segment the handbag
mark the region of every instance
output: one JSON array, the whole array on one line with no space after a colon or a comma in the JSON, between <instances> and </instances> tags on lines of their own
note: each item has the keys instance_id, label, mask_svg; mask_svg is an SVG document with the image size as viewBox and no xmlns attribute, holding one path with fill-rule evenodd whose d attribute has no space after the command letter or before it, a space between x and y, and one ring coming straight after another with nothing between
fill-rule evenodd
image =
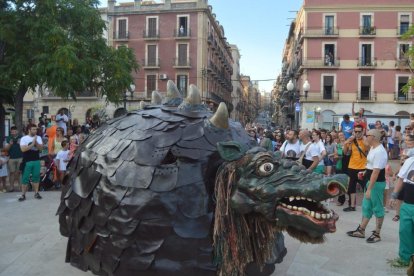
<instances>
[{"instance_id":1,"label":"handbag","mask_svg":"<svg viewBox=\"0 0 414 276\"><path fill-rule=\"evenodd\" d=\"M367 157L367 155L362 150L359 146L358 142L357 142L355 138L354 143L358 150L360 154L361 154L365 157Z\"/></svg>"},{"instance_id":2,"label":"handbag","mask_svg":"<svg viewBox=\"0 0 414 276\"><path fill-rule=\"evenodd\" d=\"M305 149L302 153L298 160L295 161L300 165L304 165L303 162L304 157L308 149L312 143L313 142L309 142L305 148Z\"/></svg>"}]
</instances>

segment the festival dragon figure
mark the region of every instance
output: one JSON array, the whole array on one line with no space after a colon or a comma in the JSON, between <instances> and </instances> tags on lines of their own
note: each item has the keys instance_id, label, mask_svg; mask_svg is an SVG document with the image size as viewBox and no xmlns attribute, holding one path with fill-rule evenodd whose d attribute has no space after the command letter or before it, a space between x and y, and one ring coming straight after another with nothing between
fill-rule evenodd
<instances>
[{"instance_id":1,"label":"festival dragon figure","mask_svg":"<svg viewBox=\"0 0 414 276\"><path fill-rule=\"evenodd\" d=\"M339 216L320 202L346 192L348 179L343 175L326 178L314 173L309 173L294 161L285 159L256 145L239 123L229 120L226 106L222 103L213 115L201 102L200 94L195 86L190 86L189 96L183 101L175 84L169 81L167 96L162 105L158 94L153 92L153 104L141 110L130 112L124 116L109 121L86 139L71 161L58 211L61 235L68 237L66 261L84 271L89 270L99 275L269 275L274 271L275 263L281 262L286 252L281 231L285 231L302 242L318 243L323 242L324 234L335 232L335 223Z\"/></svg>"}]
</instances>

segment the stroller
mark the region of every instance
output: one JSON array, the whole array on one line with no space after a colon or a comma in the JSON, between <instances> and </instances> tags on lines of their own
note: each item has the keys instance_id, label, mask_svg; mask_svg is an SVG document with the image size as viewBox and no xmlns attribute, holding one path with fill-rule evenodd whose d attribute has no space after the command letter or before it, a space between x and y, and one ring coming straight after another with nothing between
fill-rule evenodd
<instances>
[{"instance_id":1,"label":"stroller","mask_svg":"<svg viewBox=\"0 0 414 276\"><path fill-rule=\"evenodd\" d=\"M52 159L52 161L49 161L46 167L47 168L43 175L41 175L39 186L39 190L43 191L47 191L55 187L55 184L53 180L55 178L54 174L55 175L56 168L55 164Z\"/></svg>"}]
</instances>

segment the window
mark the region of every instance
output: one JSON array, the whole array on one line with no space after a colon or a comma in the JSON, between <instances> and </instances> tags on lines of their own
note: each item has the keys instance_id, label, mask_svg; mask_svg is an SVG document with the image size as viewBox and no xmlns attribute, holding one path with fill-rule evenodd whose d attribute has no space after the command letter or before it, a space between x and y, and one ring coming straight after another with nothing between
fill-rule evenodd
<instances>
[{"instance_id":1,"label":"window","mask_svg":"<svg viewBox=\"0 0 414 276\"><path fill-rule=\"evenodd\" d=\"M128 38L127 25L127 19L118 19L117 22L118 22L118 26L117 39L123 39Z\"/></svg>"},{"instance_id":2,"label":"window","mask_svg":"<svg viewBox=\"0 0 414 276\"><path fill-rule=\"evenodd\" d=\"M410 46L410 44L403 43L405 44L399 44L398 59L401 60L408 60L408 58L407 54L409 50Z\"/></svg>"},{"instance_id":3,"label":"window","mask_svg":"<svg viewBox=\"0 0 414 276\"><path fill-rule=\"evenodd\" d=\"M177 87L183 97L186 97L187 95L187 90L188 76L186 75L177 75Z\"/></svg>"},{"instance_id":4,"label":"window","mask_svg":"<svg viewBox=\"0 0 414 276\"><path fill-rule=\"evenodd\" d=\"M365 35L371 35L375 34L375 30L373 26L372 25L372 15L371 15L366 14L362 15L362 24L360 32L360 34Z\"/></svg>"},{"instance_id":5,"label":"window","mask_svg":"<svg viewBox=\"0 0 414 276\"><path fill-rule=\"evenodd\" d=\"M334 33L334 16L332 15L327 15L329 16L325 16L325 34L328 35L333 35Z\"/></svg>"},{"instance_id":6,"label":"window","mask_svg":"<svg viewBox=\"0 0 414 276\"><path fill-rule=\"evenodd\" d=\"M157 76L155 75L147 75L146 79L147 85L147 90L146 88L147 94L147 98L150 98L153 90L154 92L156 89L156 84Z\"/></svg>"},{"instance_id":7,"label":"window","mask_svg":"<svg viewBox=\"0 0 414 276\"><path fill-rule=\"evenodd\" d=\"M370 44L361 44L361 52L360 65L363 66L372 66L372 45Z\"/></svg>"},{"instance_id":8,"label":"window","mask_svg":"<svg viewBox=\"0 0 414 276\"><path fill-rule=\"evenodd\" d=\"M334 76L323 76L323 99L326 100L332 100L333 98L334 88L333 90L334 84Z\"/></svg>"},{"instance_id":9,"label":"window","mask_svg":"<svg viewBox=\"0 0 414 276\"><path fill-rule=\"evenodd\" d=\"M42 106L42 111L44 114L48 114L49 112L49 106Z\"/></svg>"},{"instance_id":10,"label":"window","mask_svg":"<svg viewBox=\"0 0 414 276\"><path fill-rule=\"evenodd\" d=\"M153 17L149 18L148 19L148 37L157 37L157 18Z\"/></svg>"},{"instance_id":11,"label":"window","mask_svg":"<svg viewBox=\"0 0 414 276\"><path fill-rule=\"evenodd\" d=\"M370 100L371 98L371 76L361 76L361 79L360 84L361 82L360 91L360 99L363 100Z\"/></svg>"},{"instance_id":12,"label":"window","mask_svg":"<svg viewBox=\"0 0 414 276\"><path fill-rule=\"evenodd\" d=\"M409 77L407 76L402 76L398 77L398 89L397 93L399 101L400 100L406 100L407 98L407 96L404 92L403 94L402 88L408 83L409 79Z\"/></svg>"},{"instance_id":13,"label":"window","mask_svg":"<svg viewBox=\"0 0 414 276\"><path fill-rule=\"evenodd\" d=\"M187 66L188 64L187 52L188 46L187 44L178 44L178 66Z\"/></svg>"},{"instance_id":14,"label":"window","mask_svg":"<svg viewBox=\"0 0 414 276\"><path fill-rule=\"evenodd\" d=\"M408 14L402 14L404 15L400 15L400 19L399 34L402 35L407 32L410 26L410 15Z\"/></svg>"},{"instance_id":15,"label":"window","mask_svg":"<svg viewBox=\"0 0 414 276\"><path fill-rule=\"evenodd\" d=\"M327 66L331 66L335 65L335 44L325 44L324 47L324 65Z\"/></svg>"},{"instance_id":16,"label":"window","mask_svg":"<svg viewBox=\"0 0 414 276\"><path fill-rule=\"evenodd\" d=\"M179 29L178 36L181 37L185 37L189 35L188 22L188 17L186 16L181 16L179 17L178 18L178 23Z\"/></svg>"},{"instance_id":17,"label":"window","mask_svg":"<svg viewBox=\"0 0 414 276\"><path fill-rule=\"evenodd\" d=\"M158 66L157 61L157 45L147 45L147 66Z\"/></svg>"}]
</instances>

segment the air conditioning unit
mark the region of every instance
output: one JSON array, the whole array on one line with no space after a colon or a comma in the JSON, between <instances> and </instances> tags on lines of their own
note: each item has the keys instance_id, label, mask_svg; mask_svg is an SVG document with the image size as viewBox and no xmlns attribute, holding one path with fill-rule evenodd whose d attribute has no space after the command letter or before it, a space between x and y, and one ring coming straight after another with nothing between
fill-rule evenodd
<instances>
[{"instance_id":1,"label":"air conditioning unit","mask_svg":"<svg viewBox=\"0 0 414 276\"><path fill-rule=\"evenodd\" d=\"M162 80L167 80L168 78L167 74L160 74L159 79Z\"/></svg>"}]
</instances>

